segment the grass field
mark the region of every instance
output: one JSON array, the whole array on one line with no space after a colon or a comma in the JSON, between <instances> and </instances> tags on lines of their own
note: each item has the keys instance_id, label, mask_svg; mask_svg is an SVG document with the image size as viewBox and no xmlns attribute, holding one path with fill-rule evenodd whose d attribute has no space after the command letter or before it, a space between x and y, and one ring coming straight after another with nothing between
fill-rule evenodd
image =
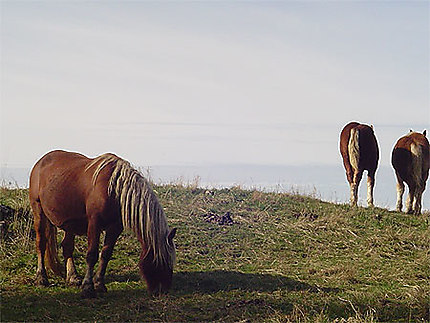
<instances>
[{"instance_id":1,"label":"grass field","mask_svg":"<svg viewBox=\"0 0 430 323\"><path fill-rule=\"evenodd\" d=\"M106 275L108 293L95 299L81 299L78 288L68 287L61 278L50 277L51 286L46 288L33 286L36 264L34 237L26 190L13 190L0 188L0 203L18 210L9 222L8 235L2 240L0 249L1 321L200 321L331 322L370 322L385 321L418 322L430 320L430 215L412 216L375 208L357 208L324 202L308 197L292 194L265 193L258 191L247 191L237 188L207 191L197 188L178 185L155 186L171 227L179 228L175 240L177 248L177 260L171 292L165 297L152 298L147 295L145 283L140 279L138 271L139 244L131 233L123 233L118 241ZM79 237L75 253L78 270L82 275L85 267L86 240Z\"/></svg>"}]
</instances>

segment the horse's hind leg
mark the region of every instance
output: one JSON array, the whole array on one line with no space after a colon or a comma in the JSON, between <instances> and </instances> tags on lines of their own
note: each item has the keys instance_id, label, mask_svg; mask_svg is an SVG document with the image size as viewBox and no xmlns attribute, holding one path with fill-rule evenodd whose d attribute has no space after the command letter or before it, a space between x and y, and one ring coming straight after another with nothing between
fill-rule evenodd
<instances>
[{"instance_id":1,"label":"horse's hind leg","mask_svg":"<svg viewBox=\"0 0 430 323\"><path fill-rule=\"evenodd\" d=\"M359 184L361 180L363 172L361 171L354 171L353 180L351 184L350 182L351 193L350 202L351 206L357 206L358 198L358 192Z\"/></svg>"},{"instance_id":2,"label":"horse's hind leg","mask_svg":"<svg viewBox=\"0 0 430 323\"><path fill-rule=\"evenodd\" d=\"M47 239L45 234L45 230L47 223L47 219L41 207L40 202L34 200L31 204L34 216L34 226L36 234L36 247L38 259L38 262L36 274L36 284L44 286L48 286L49 284L48 278L46 272L45 265L44 261L46 248Z\"/></svg>"},{"instance_id":3,"label":"horse's hind leg","mask_svg":"<svg viewBox=\"0 0 430 323\"><path fill-rule=\"evenodd\" d=\"M408 197L406 203L406 213L408 214L412 214L413 212L413 204L416 190L416 186L413 184L411 184L407 186L409 186L409 190Z\"/></svg>"},{"instance_id":4,"label":"horse's hind leg","mask_svg":"<svg viewBox=\"0 0 430 323\"><path fill-rule=\"evenodd\" d=\"M114 247L118 237L122 231L122 225L119 223L115 223L109 227L106 231L106 233L104 241L104 245L100 254L100 261L98 270L94 278L94 287L97 292L106 292L107 290L104 279L107 265L112 255Z\"/></svg>"},{"instance_id":5,"label":"horse's hind leg","mask_svg":"<svg viewBox=\"0 0 430 323\"><path fill-rule=\"evenodd\" d=\"M397 196L396 211L401 213L403 205L402 202L405 186L402 179L398 173L396 171L397 185L396 183Z\"/></svg>"},{"instance_id":6,"label":"horse's hind leg","mask_svg":"<svg viewBox=\"0 0 430 323\"><path fill-rule=\"evenodd\" d=\"M78 276L74 262L73 257L74 245L74 241L75 235L66 231L63 239L61 244L63 249L63 255L65 263L66 271L66 283L70 285L80 286L83 280Z\"/></svg>"},{"instance_id":7,"label":"horse's hind leg","mask_svg":"<svg viewBox=\"0 0 430 323\"><path fill-rule=\"evenodd\" d=\"M88 249L86 257L87 268L86 273L84 279L82 283L82 291L81 296L84 298L92 298L96 296L96 294L93 283L94 267L98 259L98 250L100 235L100 230L97 221L97 215L91 218L88 224L87 234L88 238Z\"/></svg>"},{"instance_id":8,"label":"horse's hind leg","mask_svg":"<svg viewBox=\"0 0 430 323\"><path fill-rule=\"evenodd\" d=\"M367 200L368 206L374 207L374 200L373 195L375 179L375 171L368 172L367 181Z\"/></svg>"},{"instance_id":9,"label":"horse's hind leg","mask_svg":"<svg viewBox=\"0 0 430 323\"><path fill-rule=\"evenodd\" d=\"M419 215L421 214L422 204L422 196L424 189L423 189L420 187L418 187L415 192L414 200L413 205L413 212L415 215Z\"/></svg>"}]
</instances>

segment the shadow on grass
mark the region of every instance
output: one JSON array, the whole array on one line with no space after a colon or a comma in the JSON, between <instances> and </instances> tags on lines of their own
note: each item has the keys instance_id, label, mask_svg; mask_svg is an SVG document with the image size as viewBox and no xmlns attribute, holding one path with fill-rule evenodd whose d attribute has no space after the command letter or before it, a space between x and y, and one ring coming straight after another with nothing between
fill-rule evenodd
<instances>
[{"instance_id":1,"label":"shadow on grass","mask_svg":"<svg viewBox=\"0 0 430 323\"><path fill-rule=\"evenodd\" d=\"M338 292L339 290L335 288L328 288L311 285L286 277L278 275L265 274L243 273L232 271L224 271L218 270L207 272L180 272L175 274L172 288L174 293L185 294L198 292L203 293L212 293L220 291L242 290L247 291L272 292L281 289L292 291L325 292Z\"/></svg>"},{"instance_id":2,"label":"shadow on grass","mask_svg":"<svg viewBox=\"0 0 430 323\"><path fill-rule=\"evenodd\" d=\"M341 289L319 287L279 275L242 273L231 271L212 271L208 272L175 272L171 294L164 298L149 298L144 284L138 274L126 275L107 275L109 292L94 299L81 299L79 288L56 287L42 288L25 287L23 288L2 290L1 321L145 321L166 320L167 314L170 320L200 321L221 320L226 316L231 321L241 320L245 317L252 317L256 315L261 318L269 317L275 312L282 316L291 315L295 304L299 304L301 309L305 311L310 318L323 312L326 317L332 319L353 317L357 310L364 314L369 308L373 308L378 319L386 321L410 318L421 319L428 317L428 310L420 304L410 304L395 302L383 304L378 300L363 300L354 302L354 309L349 303L335 296ZM271 293L279 290L305 292L287 296L291 293L282 293L282 298ZM128 282L133 283L129 285L121 284L115 286L114 282L121 283Z\"/></svg>"},{"instance_id":3,"label":"shadow on grass","mask_svg":"<svg viewBox=\"0 0 430 323\"><path fill-rule=\"evenodd\" d=\"M101 294L92 299L81 299L79 288L50 287L42 288L28 288L2 293L1 312L1 322L15 321L41 322L54 321L54 322L67 321L75 322L78 321L132 321L135 314L132 309L129 309L130 304L136 304L141 302L142 296L146 296L146 291L142 284L141 288L131 288L116 290L111 290L105 294Z\"/></svg>"},{"instance_id":4,"label":"shadow on grass","mask_svg":"<svg viewBox=\"0 0 430 323\"><path fill-rule=\"evenodd\" d=\"M20 291L11 289L2 295L2 321L86 321L91 320L134 321L138 320L149 321L158 320L167 314L174 321L180 319L187 321L202 321L219 320L229 316L233 320L240 320L245 314L251 316L257 315L264 317L275 310L280 313L289 314L293 308L291 300L275 300L270 297L252 294L258 292L270 293L277 290L292 290L314 292L335 292L335 289L324 289L281 276L265 274L248 274L231 271L211 271L209 272L183 272L175 273L171 293L165 298L152 298L148 297L145 284L138 274L111 274L106 276L109 290L107 294L99 295L94 299L80 299L80 288L70 288L62 286L52 286L48 288L36 288L26 287ZM174 304L173 310L166 311L166 303L168 308ZM222 292L216 297L208 296L217 292ZM236 296L232 300L229 292L233 292ZM122 283L132 283L127 286Z\"/></svg>"},{"instance_id":5,"label":"shadow on grass","mask_svg":"<svg viewBox=\"0 0 430 323\"><path fill-rule=\"evenodd\" d=\"M179 272L174 274L172 288L172 293L179 295L183 295L195 293L214 293L220 291L224 291L241 290L250 292L254 291L265 292L271 292L281 289L291 291L323 292L328 293L335 292L339 292L339 288L330 288L307 284L284 276L267 274L242 273L233 271L216 270L207 272ZM137 274L129 275L113 275L106 276L107 282L127 282L132 281L136 282L142 280Z\"/></svg>"}]
</instances>

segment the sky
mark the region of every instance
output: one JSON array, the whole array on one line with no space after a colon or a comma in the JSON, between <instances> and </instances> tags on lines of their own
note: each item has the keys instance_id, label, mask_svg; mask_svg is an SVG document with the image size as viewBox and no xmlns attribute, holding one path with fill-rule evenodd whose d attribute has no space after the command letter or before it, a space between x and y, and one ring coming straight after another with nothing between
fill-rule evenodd
<instances>
[{"instance_id":1,"label":"sky","mask_svg":"<svg viewBox=\"0 0 430 323\"><path fill-rule=\"evenodd\" d=\"M239 1L121 1L9 1L1 0L1 54L0 167L30 167L45 153L54 149L77 151L90 156L112 151L137 165L198 165L241 164L288 165L341 164L338 148L339 133L345 124L353 120L374 125L381 152L381 165L389 165L392 148L397 139L411 130L430 129L430 3L426 1Z\"/></svg>"}]
</instances>

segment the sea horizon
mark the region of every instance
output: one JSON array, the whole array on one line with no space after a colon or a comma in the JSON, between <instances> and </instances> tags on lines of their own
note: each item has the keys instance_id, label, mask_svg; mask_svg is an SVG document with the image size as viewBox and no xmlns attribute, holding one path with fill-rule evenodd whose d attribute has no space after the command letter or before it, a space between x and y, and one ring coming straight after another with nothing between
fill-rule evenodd
<instances>
[{"instance_id":1,"label":"sea horizon","mask_svg":"<svg viewBox=\"0 0 430 323\"><path fill-rule=\"evenodd\" d=\"M214 189L229 188L237 186L246 189L254 189L267 192L289 193L306 195L326 201L340 204L349 203L349 186L346 179L345 172L342 165L263 165L241 164L215 164L211 165L169 165L141 166L137 167L144 175L157 185L175 184L190 185L208 189ZM389 166L383 165L377 169L374 192L375 206L392 210L396 207L396 181L393 169ZM30 171L30 168L18 168L0 167L0 185L5 187L20 188L27 188ZM365 172L359 188L359 206L366 206L367 193L366 172ZM423 210L429 210L430 193L428 188L423 195ZM404 196L404 205L407 195L408 189L406 188Z\"/></svg>"}]
</instances>

